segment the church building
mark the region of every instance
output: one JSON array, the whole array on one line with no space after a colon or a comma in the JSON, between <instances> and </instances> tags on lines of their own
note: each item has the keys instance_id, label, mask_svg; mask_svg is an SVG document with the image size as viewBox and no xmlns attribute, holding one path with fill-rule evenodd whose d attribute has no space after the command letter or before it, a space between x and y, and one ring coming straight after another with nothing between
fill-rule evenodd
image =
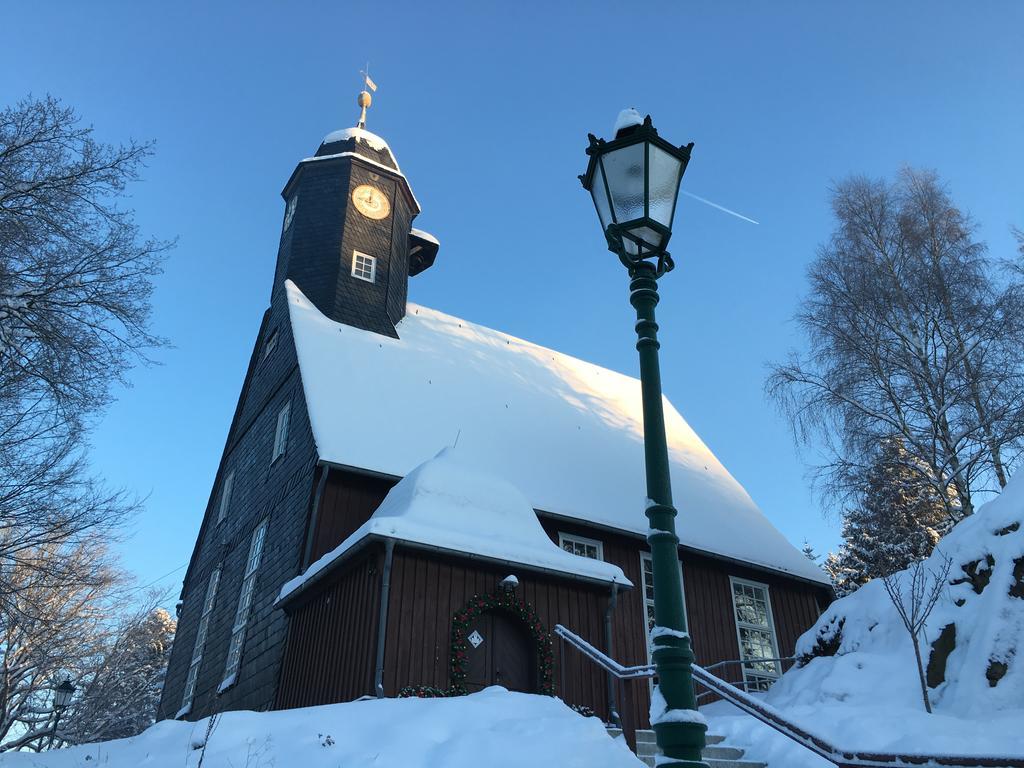
<instances>
[{"instance_id":1,"label":"church building","mask_svg":"<svg viewBox=\"0 0 1024 768\"><path fill-rule=\"evenodd\" d=\"M644 680L611 685L604 671L552 634L560 624L625 665L648 663L647 632L653 621L652 567L647 544L640 381L408 300L409 279L436 265L439 240L413 226L421 207L387 142L360 126L328 134L313 156L300 160L283 190L284 212L274 280L182 590L177 631L158 717L197 719L222 710L291 708L377 696L460 694L492 685L554 695L632 730L648 727L649 686ZM665 410L687 622L698 664L729 662L715 671L722 677L762 689L779 676L798 636L811 626L832 596L827 577L778 531L667 400Z\"/></svg>"}]
</instances>

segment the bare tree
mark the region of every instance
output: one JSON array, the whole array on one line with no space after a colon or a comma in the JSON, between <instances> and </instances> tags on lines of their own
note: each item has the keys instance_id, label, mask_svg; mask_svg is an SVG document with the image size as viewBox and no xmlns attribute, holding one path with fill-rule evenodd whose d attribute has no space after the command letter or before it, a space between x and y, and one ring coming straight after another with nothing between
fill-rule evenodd
<instances>
[{"instance_id":1,"label":"bare tree","mask_svg":"<svg viewBox=\"0 0 1024 768\"><path fill-rule=\"evenodd\" d=\"M883 440L899 437L909 453L922 460L919 481L932 484L937 498L942 499L951 523L973 512L973 492L1005 484L1009 465L1024 447L1024 283L1012 274L1001 281L982 244L975 239L973 222L956 208L934 174L904 170L893 184L856 177L842 182L831 193L837 226L830 240L821 246L809 272L811 288L796 318L810 343L806 357L793 353L787 362L772 367L765 389L787 415L800 442L820 440L831 460L817 474L827 495L843 502L853 494Z\"/></svg>"},{"instance_id":2,"label":"bare tree","mask_svg":"<svg viewBox=\"0 0 1024 768\"><path fill-rule=\"evenodd\" d=\"M52 690L64 679L82 679L102 656L109 634L109 618L114 610L114 592L120 580L101 541L93 540L68 547L52 546L27 553L9 568L5 578L14 586L10 598L0 605L0 751L25 748L42 748L44 738L53 734ZM52 577L58 571L68 577L64 586Z\"/></svg>"},{"instance_id":3,"label":"bare tree","mask_svg":"<svg viewBox=\"0 0 1024 768\"><path fill-rule=\"evenodd\" d=\"M920 647L920 635L928 618L945 589L952 562L951 558L943 557L939 566L934 569L928 568L926 559L915 561L907 569L883 576L883 583L887 593L912 640L921 690L925 708L928 713L932 712Z\"/></svg>"},{"instance_id":4,"label":"bare tree","mask_svg":"<svg viewBox=\"0 0 1024 768\"><path fill-rule=\"evenodd\" d=\"M176 622L164 608L154 607L162 595L154 594L138 609L122 618L107 634L102 653L78 682L78 690L74 701L62 718L65 723L58 736L67 743L84 743L122 738L136 735L154 723L176 626Z\"/></svg>"},{"instance_id":5,"label":"bare tree","mask_svg":"<svg viewBox=\"0 0 1024 768\"><path fill-rule=\"evenodd\" d=\"M53 98L27 99L0 112L0 600L27 612L29 606L15 594L16 584L7 577L20 567L44 568L50 580L74 575L53 555L41 558L37 552L66 553L99 532L112 536L135 505L124 493L109 490L88 474L83 458L84 436L91 420L110 400L112 383L124 381L127 369L163 342L149 331L152 279L158 272L167 244L141 238L130 212L118 206L129 182L134 181L151 147L145 143L114 146L97 141L72 110Z\"/></svg>"}]
</instances>

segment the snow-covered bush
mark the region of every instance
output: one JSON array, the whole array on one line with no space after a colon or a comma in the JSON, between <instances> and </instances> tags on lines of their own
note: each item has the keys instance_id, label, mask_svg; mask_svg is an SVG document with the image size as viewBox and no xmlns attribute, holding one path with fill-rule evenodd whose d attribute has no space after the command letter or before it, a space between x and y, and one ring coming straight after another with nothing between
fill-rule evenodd
<instances>
[{"instance_id":1,"label":"snow-covered bush","mask_svg":"<svg viewBox=\"0 0 1024 768\"><path fill-rule=\"evenodd\" d=\"M955 716L980 717L990 713L1024 710L1024 474L1010 481L1001 495L961 522L941 541L924 566L938 573L947 557L953 561L947 584L923 631L921 652L926 660L929 694L937 712ZM840 703L866 706L879 702L918 708L922 706L911 641L881 580L872 580L853 594L835 602L796 644L801 663L770 690L769 701L777 707ZM906 570L896 574L900 580L910 578Z\"/></svg>"}]
</instances>

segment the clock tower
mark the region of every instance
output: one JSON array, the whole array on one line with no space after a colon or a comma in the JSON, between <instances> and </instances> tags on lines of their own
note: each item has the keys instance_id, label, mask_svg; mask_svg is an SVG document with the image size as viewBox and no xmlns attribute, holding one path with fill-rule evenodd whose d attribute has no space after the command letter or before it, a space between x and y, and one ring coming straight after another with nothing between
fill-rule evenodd
<instances>
[{"instance_id":1,"label":"clock tower","mask_svg":"<svg viewBox=\"0 0 1024 768\"><path fill-rule=\"evenodd\" d=\"M439 245L433 237L410 226L421 209L387 142L363 128L370 97L365 91L359 96L363 114L358 127L335 131L326 136L313 156L300 161L284 188L285 210L274 287L275 294L283 289L284 279L291 279L318 309L332 320L397 338L396 326L405 314L408 278L432 266Z\"/></svg>"}]
</instances>

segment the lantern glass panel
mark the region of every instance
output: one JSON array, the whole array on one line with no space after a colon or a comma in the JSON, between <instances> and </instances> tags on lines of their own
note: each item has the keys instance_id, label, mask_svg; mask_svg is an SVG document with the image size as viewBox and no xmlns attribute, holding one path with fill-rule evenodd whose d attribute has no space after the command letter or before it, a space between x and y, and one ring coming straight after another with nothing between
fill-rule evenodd
<instances>
[{"instance_id":1,"label":"lantern glass panel","mask_svg":"<svg viewBox=\"0 0 1024 768\"><path fill-rule=\"evenodd\" d=\"M609 224L613 223L609 206L607 186L600 161L596 162L591 184L591 192L597 212L601 222L602 230L606 230Z\"/></svg>"},{"instance_id":2,"label":"lantern glass panel","mask_svg":"<svg viewBox=\"0 0 1024 768\"><path fill-rule=\"evenodd\" d=\"M645 215L644 207L645 193L644 142L613 150L604 155L602 159L606 178L611 197L615 219L619 223L641 218Z\"/></svg>"},{"instance_id":3,"label":"lantern glass panel","mask_svg":"<svg viewBox=\"0 0 1024 768\"><path fill-rule=\"evenodd\" d=\"M649 209L651 218L667 227L671 227L674 207L680 181L682 165L681 161L659 147L651 145L649 149L650 171L650 194Z\"/></svg>"}]
</instances>

